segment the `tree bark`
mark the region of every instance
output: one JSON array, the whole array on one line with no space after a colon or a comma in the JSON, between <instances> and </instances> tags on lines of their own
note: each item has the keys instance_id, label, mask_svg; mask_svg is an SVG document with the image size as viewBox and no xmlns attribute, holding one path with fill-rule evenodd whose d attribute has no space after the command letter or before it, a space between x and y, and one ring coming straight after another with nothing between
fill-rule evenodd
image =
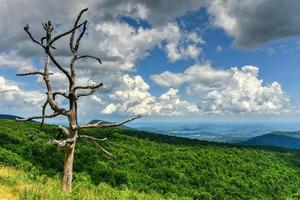
<instances>
[{"instance_id":1,"label":"tree bark","mask_svg":"<svg viewBox=\"0 0 300 200\"><path fill-rule=\"evenodd\" d=\"M67 143L65 147L64 169L62 184L62 190L65 192L71 192L72 190L73 167L74 155L77 137L78 137L77 118L77 106L73 107L73 113L72 111L69 120L69 134L68 138L70 139L74 139L71 143Z\"/></svg>"},{"instance_id":2,"label":"tree bark","mask_svg":"<svg viewBox=\"0 0 300 200\"><path fill-rule=\"evenodd\" d=\"M64 167L64 171L62 185L62 190L65 192L71 192L72 190L72 186L73 168L74 153L75 149L75 142L72 144L67 144L65 148L65 152Z\"/></svg>"}]
</instances>

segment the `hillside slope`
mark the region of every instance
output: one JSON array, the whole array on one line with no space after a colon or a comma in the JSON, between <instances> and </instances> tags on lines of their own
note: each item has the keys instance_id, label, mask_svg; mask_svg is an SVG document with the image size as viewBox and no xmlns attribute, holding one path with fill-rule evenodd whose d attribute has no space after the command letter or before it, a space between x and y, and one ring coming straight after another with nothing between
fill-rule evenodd
<instances>
[{"instance_id":1,"label":"hillside slope","mask_svg":"<svg viewBox=\"0 0 300 200\"><path fill-rule=\"evenodd\" d=\"M282 149L263 149L235 146L174 137L123 129L95 129L84 132L96 136L109 138L102 145L117 157L117 159L108 158L94 145L85 141L79 141L76 151L74 167L75 173L74 182L83 180L93 185L97 185L105 183L114 188L128 188L139 193L153 194L160 193L164 199L214 199L218 200L227 199L283 199L300 197L300 153L296 151L290 151ZM49 144L49 140L57 135L57 127L53 125L47 125L43 131L34 139L29 137L38 125L37 123L22 123L9 120L0 120L0 161L2 165L17 166L29 171L30 176L41 175L48 177L55 177L62 172L63 164L63 151Z\"/></svg>"},{"instance_id":2,"label":"hillside slope","mask_svg":"<svg viewBox=\"0 0 300 200\"><path fill-rule=\"evenodd\" d=\"M255 137L248 140L240 143L240 144L244 145L265 146L271 146L287 148L292 149L300 149L300 132L275 132L271 133L260 136Z\"/></svg>"}]
</instances>

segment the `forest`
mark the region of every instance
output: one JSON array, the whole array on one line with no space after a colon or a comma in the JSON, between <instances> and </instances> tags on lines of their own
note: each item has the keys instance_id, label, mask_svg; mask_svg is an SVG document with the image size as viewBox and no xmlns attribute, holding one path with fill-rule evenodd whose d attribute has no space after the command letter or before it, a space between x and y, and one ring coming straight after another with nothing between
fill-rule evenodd
<instances>
[{"instance_id":1,"label":"forest","mask_svg":"<svg viewBox=\"0 0 300 200\"><path fill-rule=\"evenodd\" d=\"M253 147L241 147L227 144L208 142L144 132L124 127L109 129L86 129L83 134L109 138L100 144L112 154L115 158L106 155L95 144L79 139L74 162L74 188L71 194L60 192L60 180L62 175L64 150L49 144L50 140L61 137L56 125L46 125L37 137L31 137L33 132L40 125L35 122L28 122L22 123L11 120L0 119L0 194L9 187L11 194L19 195L21 199L56 199L60 195L61 199L217 199L300 199L299 187L300 181L300 152L281 148Z\"/></svg>"}]
</instances>

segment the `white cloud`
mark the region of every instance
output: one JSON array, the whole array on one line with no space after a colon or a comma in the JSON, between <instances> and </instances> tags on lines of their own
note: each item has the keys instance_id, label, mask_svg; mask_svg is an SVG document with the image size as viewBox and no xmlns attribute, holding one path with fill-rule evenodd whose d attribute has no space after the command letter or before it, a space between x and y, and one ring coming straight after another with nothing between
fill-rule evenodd
<instances>
[{"instance_id":1,"label":"white cloud","mask_svg":"<svg viewBox=\"0 0 300 200\"><path fill-rule=\"evenodd\" d=\"M176 73L176 74L169 71L166 71L158 75L151 75L151 77L150 78L157 84L163 87L176 87L183 84L186 80L185 75L182 73Z\"/></svg>"},{"instance_id":2,"label":"white cloud","mask_svg":"<svg viewBox=\"0 0 300 200\"><path fill-rule=\"evenodd\" d=\"M118 67L123 70L130 70L134 68L136 61L141 59L148 55L148 51L157 46L162 47L166 52L169 59L173 62L181 59L185 59L189 58L196 59L200 56L201 48L198 46L205 42L194 32L190 33L184 33L181 31L176 23L168 23L165 27L151 28L143 28L141 27L137 29L125 23L115 22L106 22L97 25L96 28L97 32L100 36L100 40L101 42L99 48L100 54L108 58L115 58L119 63ZM166 45L161 44L165 41Z\"/></svg>"},{"instance_id":3,"label":"white cloud","mask_svg":"<svg viewBox=\"0 0 300 200\"><path fill-rule=\"evenodd\" d=\"M184 115L197 112L198 110L197 106L189 103L186 101L181 100L177 89L170 89L166 93L162 94L159 98L156 98L149 93L149 86L140 76L136 76L132 78L128 75L124 75L122 80L123 84L115 91L109 96L108 102L114 102L108 104L101 112L105 114L109 114L117 112L122 113L138 114L149 115L166 115L170 116L177 115Z\"/></svg>"},{"instance_id":4,"label":"white cloud","mask_svg":"<svg viewBox=\"0 0 300 200\"><path fill-rule=\"evenodd\" d=\"M268 86L258 85L261 89L255 92L244 80L252 79L260 81L257 74L251 72L255 69L236 69L242 78L233 81L234 70L217 70L208 65L195 65L180 73L165 72L159 75L152 75L152 80L164 87L170 88L167 92L158 97L152 95L148 84L139 76L131 77L125 74L135 71L137 62L147 56L150 50L158 46L165 52L170 62L174 62L181 59L190 59L197 60L201 54L201 45L206 44L196 32L184 32L173 20L189 11L194 11L205 5L204 1L192 0L161 3L161 1L139 1L133 0L127 1L103 0L105 1L88 0L84 2L75 0L71 2L54 0L45 2L34 0L26 1L3 1L0 10L0 17L5 18L10 15L9 20L3 20L0 26L0 66L17 70L28 71L34 69L32 59L40 56L42 51L31 42L22 29L26 22L30 24L33 33L37 38L41 38L41 22L49 19L59 25L55 31L66 30L72 22L81 8L90 7L89 12L83 17L89 20L88 33L84 38L81 44L80 53L88 53L100 57L103 61L102 66L93 61L89 62L80 61L76 67L78 78L78 84L82 84L103 82L104 86L97 94L85 100L80 100L83 114L87 110L95 112L94 106L98 106L103 113L113 113L152 114L175 115L198 112L198 108L180 97L178 89L173 89L185 83L187 84L187 93L206 97L200 108L206 112L214 112L213 106L221 112L228 112L232 106L227 102L226 97L231 95L236 96L234 92L230 94L228 90L237 92L241 89L241 97L236 97L239 112L279 111L285 109L285 104L288 100L278 84L274 83ZM250 5L250 0L239 1L235 0L222 1L215 0L207 3L214 25L222 28L230 35L234 37L237 45L244 47L250 47L275 39L299 33L297 28L293 32L290 27L298 27L293 25L298 23L296 11L292 14L285 33L275 27L283 27L287 20L286 16L278 15L279 20L274 20L278 13L284 13L275 8L271 18L270 27L260 26L261 18L265 19L263 14L268 13L268 7L265 0L261 0ZM15 84L5 82L6 90L0 90L2 108L8 105L19 104L17 100L13 101L4 100L9 98L14 99L20 98L26 102L36 104L35 100L31 101L29 96L38 97L37 93L22 90ZM119 20L121 16L129 16L138 20L143 19L150 23L150 28L136 28ZM67 68L69 51L64 46L68 47L68 40L54 46L58 48L55 53ZM52 69L55 73L51 78L54 88L59 90L66 85L66 78ZM271 10L278 5L283 5L282 10L287 10L295 2L274 0L278 3L270 5ZM246 90L251 90L257 97L247 103L243 100L247 94ZM227 103L226 109L217 105L219 101ZM267 104L263 106L258 102L265 97ZM236 88L230 85L243 83L241 87ZM254 109L255 101L260 109ZM18 91L9 92L8 88ZM13 16L9 13L19 13ZM42 84L42 79L37 81Z\"/></svg>"},{"instance_id":5,"label":"white cloud","mask_svg":"<svg viewBox=\"0 0 300 200\"><path fill-rule=\"evenodd\" d=\"M16 84L12 82L7 80L2 76L0 76L0 111L5 113L5 112L9 113L16 112L25 111L29 112L33 110L38 111L36 110L40 111L40 106L45 99L45 95L41 94L40 92L23 90Z\"/></svg>"},{"instance_id":6,"label":"white cloud","mask_svg":"<svg viewBox=\"0 0 300 200\"><path fill-rule=\"evenodd\" d=\"M117 111L117 106L115 104L111 103L105 107L103 111L102 109L102 113L105 114L109 114L113 113Z\"/></svg>"},{"instance_id":7,"label":"white cloud","mask_svg":"<svg viewBox=\"0 0 300 200\"><path fill-rule=\"evenodd\" d=\"M30 72L35 70L37 68L33 66L31 59L26 59L21 57L17 55L15 51L11 51L7 53L4 53L6 52L0 54L0 68L8 68L16 70L18 72Z\"/></svg>"},{"instance_id":8,"label":"white cloud","mask_svg":"<svg viewBox=\"0 0 300 200\"><path fill-rule=\"evenodd\" d=\"M90 98L95 102L99 104L103 104L102 103L101 97L100 99L99 97L95 95L91 95Z\"/></svg>"},{"instance_id":9,"label":"white cloud","mask_svg":"<svg viewBox=\"0 0 300 200\"><path fill-rule=\"evenodd\" d=\"M223 70L218 70L214 69L208 64L203 65L193 65L189 67L182 73L174 73L167 71L161 74L157 75L152 75L151 78L154 82L164 87L177 87L181 85L186 82L190 83L187 89L189 93L194 93L198 94L204 92L202 91L210 90L214 88L220 87L224 84L231 74L227 71Z\"/></svg>"},{"instance_id":10,"label":"white cloud","mask_svg":"<svg viewBox=\"0 0 300 200\"><path fill-rule=\"evenodd\" d=\"M158 100L157 106L160 113L160 114L165 115L177 116L180 115L185 115L193 113L197 113L200 111L199 110L196 105L190 103L186 101L182 100L179 94L179 90L177 89L170 88L167 92L161 95Z\"/></svg>"},{"instance_id":11,"label":"white cloud","mask_svg":"<svg viewBox=\"0 0 300 200\"><path fill-rule=\"evenodd\" d=\"M289 112L289 97L283 92L279 83L275 82L269 85L263 85L263 81L258 78L259 68L252 66L245 66L240 69L236 68L231 68L227 70L218 70L214 69L208 65L193 65L185 70L183 73L177 73L165 72L159 75L152 76L152 80L164 87L170 87L179 86L186 82L188 87L186 87L188 94L199 97L199 110L205 113L274 113Z\"/></svg>"}]
</instances>

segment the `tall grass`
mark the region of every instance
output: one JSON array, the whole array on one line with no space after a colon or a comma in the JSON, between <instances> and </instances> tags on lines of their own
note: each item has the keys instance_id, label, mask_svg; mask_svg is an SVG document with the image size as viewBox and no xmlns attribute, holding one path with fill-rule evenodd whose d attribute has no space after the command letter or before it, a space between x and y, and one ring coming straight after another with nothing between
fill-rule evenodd
<instances>
[{"instance_id":1,"label":"tall grass","mask_svg":"<svg viewBox=\"0 0 300 200\"><path fill-rule=\"evenodd\" d=\"M170 195L162 196L157 193L147 194L134 191L130 190L125 187L116 189L105 183L101 183L96 186L92 184L87 180L81 177L81 180L75 181L73 185L73 191L69 194L61 192L60 187L60 178L57 176L53 178L49 178L46 176L37 176L33 175L29 172L22 170L9 167L0 167L0 199L17 200L19 199L26 200L78 200L137 200L141 199L144 200L179 199L179 197L175 195Z\"/></svg>"}]
</instances>

